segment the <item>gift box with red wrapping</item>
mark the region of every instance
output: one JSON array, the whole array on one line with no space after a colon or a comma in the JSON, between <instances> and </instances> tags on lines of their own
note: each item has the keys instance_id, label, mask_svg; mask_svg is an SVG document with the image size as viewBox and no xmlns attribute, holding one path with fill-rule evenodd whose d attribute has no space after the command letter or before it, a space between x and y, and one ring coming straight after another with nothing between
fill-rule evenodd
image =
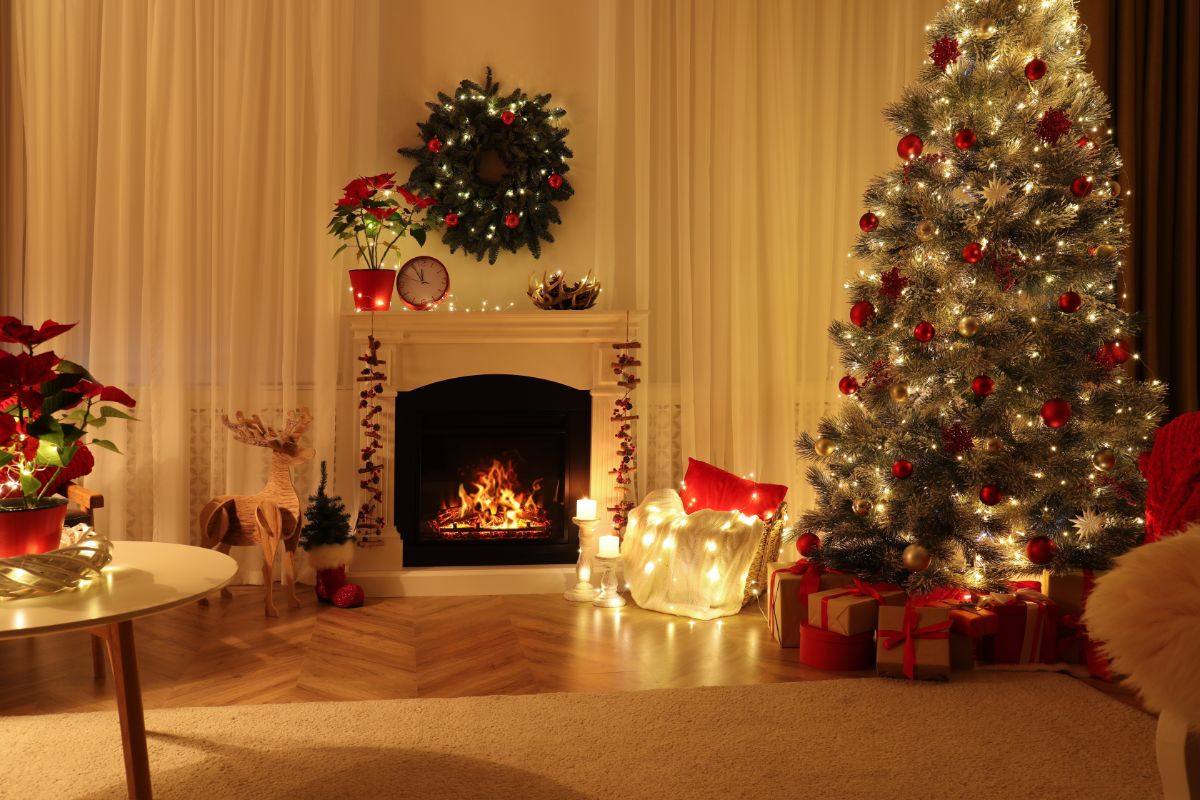
<instances>
[{"instance_id":1,"label":"gift box with red wrapping","mask_svg":"<svg viewBox=\"0 0 1200 800\"><path fill-rule=\"evenodd\" d=\"M996 634L982 638L979 650L980 660L991 663L1012 664L1057 663L1057 633L1058 609L1049 597L1034 589L1020 588L1011 593L994 593L982 599L987 609L995 614L997 625Z\"/></svg>"},{"instance_id":2,"label":"gift box with red wrapping","mask_svg":"<svg viewBox=\"0 0 1200 800\"><path fill-rule=\"evenodd\" d=\"M849 671L867 669L871 666L875 655L874 634L872 630L848 636L807 625L800 625L799 651L800 663L819 669L826 670Z\"/></svg>"},{"instance_id":3,"label":"gift box with red wrapping","mask_svg":"<svg viewBox=\"0 0 1200 800\"><path fill-rule=\"evenodd\" d=\"M950 612L948 608L937 606L920 606L910 603L902 607L888 605L879 607L879 625L876 654L876 672L882 676L927 680L936 679L948 679L951 667L950 658Z\"/></svg>"},{"instance_id":4,"label":"gift box with red wrapping","mask_svg":"<svg viewBox=\"0 0 1200 800\"><path fill-rule=\"evenodd\" d=\"M1082 623L1083 612L1095 581L1103 572L1085 570L1062 574L1048 573L1045 578L1046 593L1057 606L1061 615L1058 626L1056 648L1057 660L1068 663L1086 664L1093 677L1111 680L1112 676L1107 657L1103 655L1100 644L1090 639Z\"/></svg>"},{"instance_id":5,"label":"gift box with red wrapping","mask_svg":"<svg viewBox=\"0 0 1200 800\"><path fill-rule=\"evenodd\" d=\"M772 636L784 647L798 647L800 643L800 626L807 621L808 596L815 592L851 584L854 578L847 574L825 570L816 564L802 560L794 564L774 563L769 566L769 589L768 618Z\"/></svg>"},{"instance_id":6,"label":"gift box with red wrapping","mask_svg":"<svg viewBox=\"0 0 1200 800\"><path fill-rule=\"evenodd\" d=\"M881 605L904 605L908 596L900 587L893 584L870 584L855 578L852 585L812 593L808 598L808 612L807 625L847 636L871 632L877 627L878 609Z\"/></svg>"}]
</instances>

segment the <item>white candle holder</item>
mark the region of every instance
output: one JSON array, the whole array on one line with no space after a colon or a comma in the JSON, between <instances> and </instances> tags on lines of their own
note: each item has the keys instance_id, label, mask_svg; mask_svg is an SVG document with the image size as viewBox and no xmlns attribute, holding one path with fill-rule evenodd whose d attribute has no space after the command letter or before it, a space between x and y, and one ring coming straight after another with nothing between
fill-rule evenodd
<instances>
[{"instance_id":1,"label":"white candle holder","mask_svg":"<svg viewBox=\"0 0 1200 800\"><path fill-rule=\"evenodd\" d=\"M621 559L620 556L614 557L607 557L597 556L596 560L602 565L602 573L600 585L600 590L595 596L592 602L596 607L615 608L626 606L626 601L619 591L616 571Z\"/></svg>"},{"instance_id":2,"label":"white candle holder","mask_svg":"<svg viewBox=\"0 0 1200 800\"><path fill-rule=\"evenodd\" d=\"M599 523L598 519L585 519L573 518L572 522L579 528L579 555L576 566L576 573L577 581L576 585L564 593L565 600L576 602L591 602L596 598L597 588L591 583L592 563L596 555L597 545L597 539L595 533L596 528Z\"/></svg>"}]
</instances>

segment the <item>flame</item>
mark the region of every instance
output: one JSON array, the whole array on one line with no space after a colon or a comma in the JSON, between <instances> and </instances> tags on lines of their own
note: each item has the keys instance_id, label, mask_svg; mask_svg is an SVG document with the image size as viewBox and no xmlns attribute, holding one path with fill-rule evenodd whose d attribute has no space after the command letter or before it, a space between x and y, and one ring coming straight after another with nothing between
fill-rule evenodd
<instances>
[{"instance_id":1,"label":"flame","mask_svg":"<svg viewBox=\"0 0 1200 800\"><path fill-rule=\"evenodd\" d=\"M457 499L445 502L442 509L430 523L436 532L448 538L456 538L468 535L474 538L527 538L529 534L547 534L550 524L550 518L538 502L537 495L541 488L542 479L534 480L528 492L521 489L513 462L493 459L490 465L480 468L474 477L472 491L460 483Z\"/></svg>"}]
</instances>

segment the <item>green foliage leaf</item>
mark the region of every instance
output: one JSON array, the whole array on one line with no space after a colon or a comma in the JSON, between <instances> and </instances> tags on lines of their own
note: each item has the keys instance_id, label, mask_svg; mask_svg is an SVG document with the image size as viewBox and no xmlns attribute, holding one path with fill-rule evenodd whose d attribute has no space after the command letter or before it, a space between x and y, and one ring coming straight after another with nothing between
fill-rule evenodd
<instances>
[{"instance_id":1,"label":"green foliage leaf","mask_svg":"<svg viewBox=\"0 0 1200 800\"><path fill-rule=\"evenodd\" d=\"M426 230L422 227L414 226L409 230L412 237L419 245L423 247L426 241Z\"/></svg>"},{"instance_id":2,"label":"green foliage leaf","mask_svg":"<svg viewBox=\"0 0 1200 800\"><path fill-rule=\"evenodd\" d=\"M88 370L82 366L74 362L67 360L61 360L56 368L56 372L68 374L77 375L82 379L93 380L94 378Z\"/></svg>"},{"instance_id":3,"label":"green foliage leaf","mask_svg":"<svg viewBox=\"0 0 1200 800\"><path fill-rule=\"evenodd\" d=\"M110 406L105 406L100 409L103 418L118 418L132 421L136 421L136 417L118 408Z\"/></svg>"},{"instance_id":4,"label":"green foliage leaf","mask_svg":"<svg viewBox=\"0 0 1200 800\"><path fill-rule=\"evenodd\" d=\"M56 445L44 439L39 442L36 458L36 464L47 466L63 467L67 463L63 460L59 445Z\"/></svg>"},{"instance_id":5,"label":"green foliage leaf","mask_svg":"<svg viewBox=\"0 0 1200 800\"><path fill-rule=\"evenodd\" d=\"M341 253L349 247L349 243L344 243L336 249L330 258L335 258Z\"/></svg>"},{"instance_id":6,"label":"green foliage leaf","mask_svg":"<svg viewBox=\"0 0 1200 800\"><path fill-rule=\"evenodd\" d=\"M22 474L20 481L22 492L26 497L35 496L40 490L43 484L38 479L31 474Z\"/></svg>"},{"instance_id":7,"label":"green foliage leaf","mask_svg":"<svg viewBox=\"0 0 1200 800\"><path fill-rule=\"evenodd\" d=\"M114 442L104 439L91 439L89 443L91 445L97 446L111 451L118 454L122 453Z\"/></svg>"},{"instance_id":8,"label":"green foliage leaf","mask_svg":"<svg viewBox=\"0 0 1200 800\"><path fill-rule=\"evenodd\" d=\"M16 454L5 450L0 450L0 467L6 466L16 458Z\"/></svg>"}]
</instances>

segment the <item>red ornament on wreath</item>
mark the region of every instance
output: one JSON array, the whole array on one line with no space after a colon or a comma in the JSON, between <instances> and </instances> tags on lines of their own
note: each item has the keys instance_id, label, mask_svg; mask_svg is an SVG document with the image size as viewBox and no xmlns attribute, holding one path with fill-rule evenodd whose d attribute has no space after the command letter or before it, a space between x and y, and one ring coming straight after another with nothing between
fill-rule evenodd
<instances>
[{"instance_id":1,"label":"red ornament on wreath","mask_svg":"<svg viewBox=\"0 0 1200 800\"><path fill-rule=\"evenodd\" d=\"M1044 566L1052 562L1057 549L1055 543L1047 536L1038 536L1028 540L1025 550L1026 557L1033 565Z\"/></svg>"},{"instance_id":2,"label":"red ornament on wreath","mask_svg":"<svg viewBox=\"0 0 1200 800\"><path fill-rule=\"evenodd\" d=\"M986 375L979 375L972 380L971 387L972 392L979 397L988 397L993 393L995 384L993 379Z\"/></svg>"},{"instance_id":3,"label":"red ornament on wreath","mask_svg":"<svg viewBox=\"0 0 1200 800\"><path fill-rule=\"evenodd\" d=\"M816 553L820 547L820 539L818 535L810 531L806 531L799 536L796 541L796 545L798 553L801 557L807 558Z\"/></svg>"},{"instance_id":4,"label":"red ornament on wreath","mask_svg":"<svg viewBox=\"0 0 1200 800\"><path fill-rule=\"evenodd\" d=\"M914 338L923 343L928 343L935 337L935 330L933 325L927 321L923 321L914 327Z\"/></svg>"},{"instance_id":5,"label":"red ornament on wreath","mask_svg":"<svg viewBox=\"0 0 1200 800\"><path fill-rule=\"evenodd\" d=\"M1058 307L1061 312L1068 313L1075 313L1081 307L1082 299L1080 295L1074 291L1068 291L1061 294L1058 299Z\"/></svg>"},{"instance_id":6,"label":"red ornament on wreath","mask_svg":"<svg viewBox=\"0 0 1200 800\"><path fill-rule=\"evenodd\" d=\"M504 125L511 126L514 122L517 116L510 110L506 110L501 113L501 120Z\"/></svg>"},{"instance_id":7,"label":"red ornament on wreath","mask_svg":"<svg viewBox=\"0 0 1200 800\"><path fill-rule=\"evenodd\" d=\"M431 153L436 153L440 152L442 145L441 140L436 137L429 140L426 146Z\"/></svg>"},{"instance_id":8,"label":"red ornament on wreath","mask_svg":"<svg viewBox=\"0 0 1200 800\"><path fill-rule=\"evenodd\" d=\"M955 146L961 150L968 150L977 143L977 136L973 130L969 128L964 128L957 131L954 138Z\"/></svg>"},{"instance_id":9,"label":"red ornament on wreath","mask_svg":"<svg viewBox=\"0 0 1200 800\"><path fill-rule=\"evenodd\" d=\"M505 226L510 229L514 229L518 227L520 223L520 217L514 213L510 213L505 216L504 221Z\"/></svg>"},{"instance_id":10,"label":"red ornament on wreath","mask_svg":"<svg viewBox=\"0 0 1200 800\"><path fill-rule=\"evenodd\" d=\"M1045 62L1041 59L1035 57L1026 64L1025 71L1025 75L1030 82L1037 81L1044 77L1048 68Z\"/></svg>"},{"instance_id":11,"label":"red ornament on wreath","mask_svg":"<svg viewBox=\"0 0 1200 800\"><path fill-rule=\"evenodd\" d=\"M839 390L842 394L847 396L855 394L859 388L859 383L853 376L847 375L840 380L838 386Z\"/></svg>"},{"instance_id":12,"label":"red ornament on wreath","mask_svg":"<svg viewBox=\"0 0 1200 800\"><path fill-rule=\"evenodd\" d=\"M897 146L897 153L902 160L909 161L914 159L920 156L923 150L923 142L921 138L914 133L909 133L900 139Z\"/></svg>"},{"instance_id":13,"label":"red ornament on wreath","mask_svg":"<svg viewBox=\"0 0 1200 800\"><path fill-rule=\"evenodd\" d=\"M1040 414L1045 425L1052 429L1059 429L1063 427L1071 420L1073 413L1072 406L1067 400L1060 398L1055 398L1045 402L1041 407Z\"/></svg>"},{"instance_id":14,"label":"red ornament on wreath","mask_svg":"<svg viewBox=\"0 0 1200 800\"><path fill-rule=\"evenodd\" d=\"M987 484L981 487L979 494L980 501L986 505L990 506L994 506L1003 501L1004 495L1002 491L998 486L991 484Z\"/></svg>"},{"instance_id":15,"label":"red ornament on wreath","mask_svg":"<svg viewBox=\"0 0 1200 800\"><path fill-rule=\"evenodd\" d=\"M859 327L863 327L876 315L876 309L870 301L863 300L853 304L850 311L850 318L853 324Z\"/></svg>"},{"instance_id":16,"label":"red ornament on wreath","mask_svg":"<svg viewBox=\"0 0 1200 800\"><path fill-rule=\"evenodd\" d=\"M910 461L901 459L894 462L891 468L894 478L901 480L909 478L913 472L913 465Z\"/></svg>"},{"instance_id":17,"label":"red ornament on wreath","mask_svg":"<svg viewBox=\"0 0 1200 800\"><path fill-rule=\"evenodd\" d=\"M456 227L460 221L459 215L453 212L449 212L444 217L444 223L449 227Z\"/></svg>"},{"instance_id":18,"label":"red ornament on wreath","mask_svg":"<svg viewBox=\"0 0 1200 800\"><path fill-rule=\"evenodd\" d=\"M866 212L859 218L859 227L864 232L870 232L875 230L878 226L879 219L873 212Z\"/></svg>"},{"instance_id":19,"label":"red ornament on wreath","mask_svg":"<svg viewBox=\"0 0 1200 800\"><path fill-rule=\"evenodd\" d=\"M1071 191L1073 195L1079 198L1083 198L1087 196L1091 193L1093 186L1093 182L1091 178L1087 176L1082 176L1075 179L1071 185Z\"/></svg>"},{"instance_id":20,"label":"red ornament on wreath","mask_svg":"<svg viewBox=\"0 0 1200 800\"><path fill-rule=\"evenodd\" d=\"M977 242L972 242L963 247L962 256L964 261L971 264L976 264L983 258L983 247Z\"/></svg>"},{"instance_id":21,"label":"red ornament on wreath","mask_svg":"<svg viewBox=\"0 0 1200 800\"><path fill-rule=\"evenodd\" d=\"M556 173L551 173L548 177L547 181L549 186L554 189L562 188L563 180L562 176Z\"/></svg>"}]
</instances>

